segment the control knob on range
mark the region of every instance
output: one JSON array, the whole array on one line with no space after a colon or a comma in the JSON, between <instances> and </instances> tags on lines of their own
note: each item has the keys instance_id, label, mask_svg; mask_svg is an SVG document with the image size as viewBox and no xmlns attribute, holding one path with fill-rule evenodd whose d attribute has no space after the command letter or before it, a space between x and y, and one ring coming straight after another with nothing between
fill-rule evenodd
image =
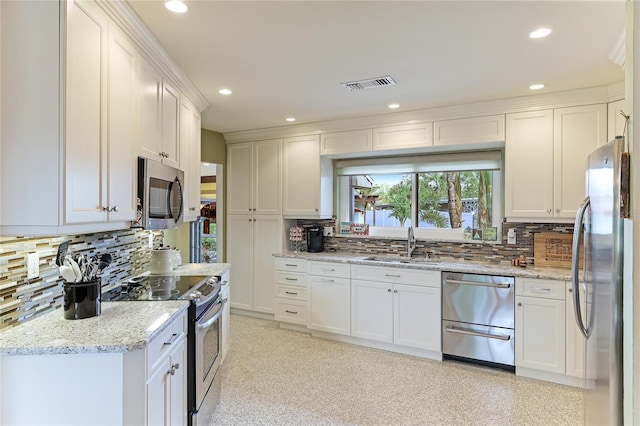
<instances>
[{"instance_id":1,"label":"control knob on range","mask_svg":"<svg viewBox=\"0 0 640 426\"><path fill-rule=\"evenodd\" d=\"M218 278L216 277L210 277L207 281L207 283L211 285L215 285L218 281Z\"/></svg>"},{"instance_id":2,"label":"control knob on range","mask_svg":"<svg viewBox=\"0 0 640 426\"><path fill-rule=\"evenodd\" d=\"M196 290L189 294L189 299L194 301L197 302L199 301L202 295L202 293L201 292Z\"/></svg>"}]
</instances>

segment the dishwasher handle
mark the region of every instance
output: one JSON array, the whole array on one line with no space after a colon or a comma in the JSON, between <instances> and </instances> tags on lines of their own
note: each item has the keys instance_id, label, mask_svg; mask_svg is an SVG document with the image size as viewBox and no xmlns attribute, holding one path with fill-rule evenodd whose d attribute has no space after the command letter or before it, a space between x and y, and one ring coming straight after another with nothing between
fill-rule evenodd
<instances>
[{"instance_id":1,"label":"dishwasher handle","mask_svg":"<svg viewBox=\"0 0 640 426\"><path fill-rule=\"evenodd\" d=\"M447 332L468 335L482 337L496 339L500 340L507 341L511 339L511 335L492 334L479 332L462 328L455 328L451 326L447 326L445 329Z\"/></svg>"},{"instance_id":2,"label":"dishwasher handle","mask_svg":"<svg viewBox=\"0 0 640 426\"><path fill-rule=\"evenodd\" d=\"M504 284L505 283L499 283L481 282L464 280L446 279L444 284L471 285L498 288L502 288L506 289L511 288L512 284L508 283Z\"/></svg>"}]
</instances>

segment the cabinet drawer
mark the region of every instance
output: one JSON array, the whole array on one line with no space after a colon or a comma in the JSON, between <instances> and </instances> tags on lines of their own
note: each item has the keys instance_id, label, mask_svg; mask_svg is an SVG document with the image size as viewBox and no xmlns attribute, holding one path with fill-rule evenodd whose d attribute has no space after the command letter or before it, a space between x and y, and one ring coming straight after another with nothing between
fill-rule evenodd
<instances>
[{"instance_id":1,"label":"cabinet drawer","mask_svg":"<svg viewBox=\"0 0 640 426\"><path fill-rule=\"evenodd\" d=\"M323 276L346 278L350 278L350 265L348 264L337 263L327 262L309 262L309 274Z\"/></svg>"},{"instance_id":2,"label":"cabinet drawer","mask_svg":"<svg viewBox=\"0 0 640 426\"><path fill-rule=\"evenodd\" d=\"M185 323L186 315L182 315L179 319L174 320L161 334L148 344L147 351L147 377L150 377L157 368L162 365L165 358L172 350L176 346L186 337L186 327Z\"/></svg>"},{"instance_id":3,"label":"cabinet drawer","mask_svg":"<svg viewBox=\"0 0 640 426\"><path fill-rule=\"evenodd\" d=\"M307 261L303 259L285 258L275 258L275 269L277 270L286 271L306 273L307 269Z\"/></svg>"},{"instance_id":4,"label":"cabinet drawer","mask_svg":"<svg viewBox=\"0 0 640 426\"><path fill-rule=\"evenodd\" d=\"M352 265L351 270L352 278L379 282L392 283L409 284L433 287L441 287L441 273L438 271L431 271L410 269L378 267L374 266L356 265Z\"/></svg>"},{"instance_id":5,"label":"cabinet drawer","mask_svg":"<svg viewBox=\"0 0 640 426\"><path fill-rule=\"evenodd\" d=\"M520 278L516 278L516 295L521 296L528 296L542 298L561 300L565 300L565 285L564 281L534 279Z\"/></svg>"},{"instance_id":6,"label":"cabinet drawer","mask_svg":"<svg viewBox=\"0 0 640 426\"><path fill-rule=\"evenodd\" d=\"M275 283L280 284L292 286L298 286L307 287L307 278L306 274L302 273L293 273L289 272L275 271Z\"/></svg>"},{"instance_id":7,"label":"cabinet drawer","mask_svg":"<svg viewBox=\"0 0 640 426\"><path fill-rule=\"evenodd\" d=\"M275 320L280 321L297 324L304 325L306 326L308 322L308 311L309 311L307 302L287 300L276 298Z\"/></svg>"},{"instance_id":8,"label":"cabinet drawer","mask_svg":"<svg viewBox=\"0 0 640 426\"><path fill-rule=\"evenodd\" d=\"M297 287L284 285L276 285L276 297L288 299L299 300L304 301L308 300L308 288Z\"/></svg>"}]
</instances>

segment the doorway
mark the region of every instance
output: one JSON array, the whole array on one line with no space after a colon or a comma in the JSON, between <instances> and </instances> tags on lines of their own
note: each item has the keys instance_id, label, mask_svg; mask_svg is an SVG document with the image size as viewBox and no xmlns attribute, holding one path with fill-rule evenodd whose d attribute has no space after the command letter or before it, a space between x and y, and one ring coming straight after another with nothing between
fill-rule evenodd
<instances>
[{"instance_id":1,"label":"doorway","mask_svg":"<svg viewBox=\"0 0 640 426\"><path fill-rule=\"evenodd\" d=\"M222 192L223 188L223 165L204 162L201 165L201 209L200 213L201 219L199 222L200 232L200 262L205 263L213 263L222 262L223 256L223 243L222 239L223 233L223 208L222 204L223 200Z\"/></svg>"}]
</instances>

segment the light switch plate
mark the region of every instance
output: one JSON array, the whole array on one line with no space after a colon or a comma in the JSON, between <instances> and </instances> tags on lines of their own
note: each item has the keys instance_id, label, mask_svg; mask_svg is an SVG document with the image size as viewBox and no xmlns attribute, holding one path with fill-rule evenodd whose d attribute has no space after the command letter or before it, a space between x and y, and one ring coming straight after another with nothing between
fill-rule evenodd
<instances>
[{"instance_id":1,"label":"light switch plate","mask_svg":"<svg viewBox=\"0 0 640 426\"><path fill-rule=\"evenodd\" d=\"M27 256L27 279L35 278L39 276L39 253L29 253Z\"/></svg>"}]
</instances>

